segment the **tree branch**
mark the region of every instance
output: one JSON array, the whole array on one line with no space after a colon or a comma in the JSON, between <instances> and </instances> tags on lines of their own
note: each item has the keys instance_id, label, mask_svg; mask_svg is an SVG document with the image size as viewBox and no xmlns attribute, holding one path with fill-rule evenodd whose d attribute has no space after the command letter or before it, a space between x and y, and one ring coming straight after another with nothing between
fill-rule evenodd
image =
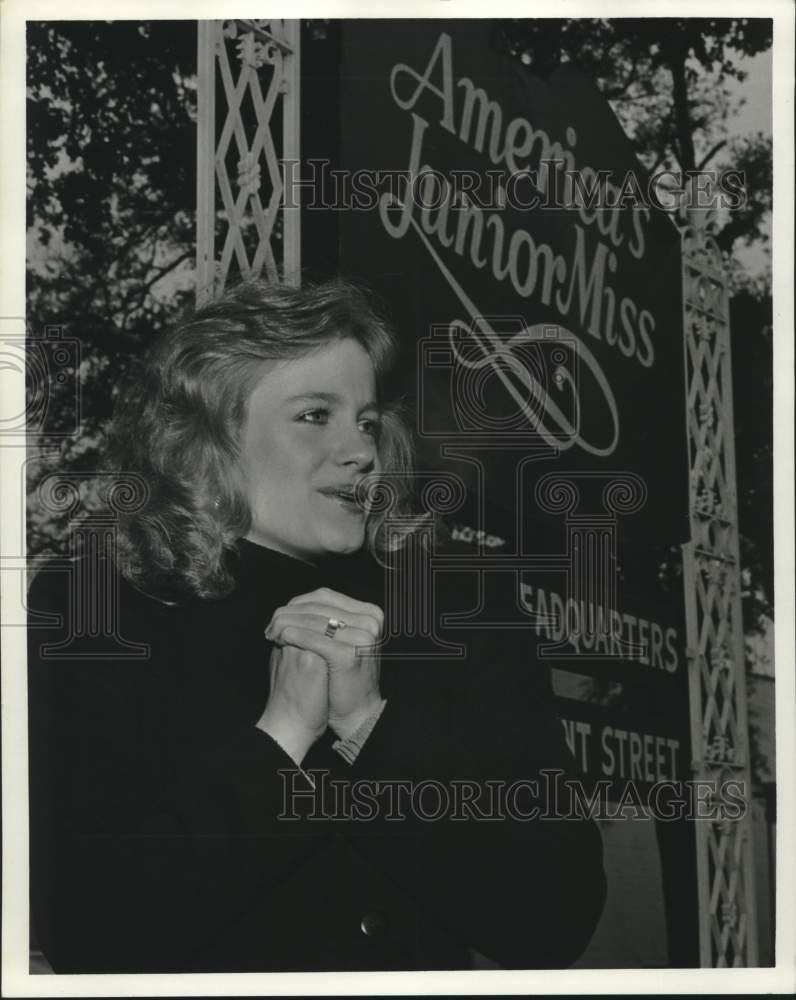
<instances>
[{"instance_id":1,"label":"tree branch","mask_svg":"<svg viewBox=\"0 0 796 1000\"><path fill-rule=\"evenodd\" d=\"M666 148L665 145L661 152L657 156L654 164L650 170L650 174L654 174L657 169L664 161L666 157Z\"/></svg>"},{"instance_id":2,"label":"tree branch","mask_svg":"<svg viewBox=\"0 0 796 1000\"><path fill-rule=\"evenodd\" d=\"M611 100L618 99L625 94L630 86L635 80L637 72L639 58L636 54L633 58L631 69L622 84L614 88L609 92L606 93L606 97Z\"/></svg>"},{"instance_id":3,"label":"tree branch","mask_svg":"<svg viewBox=\"0 0 796 1000\"><path fill-rule=\"evenodd\" d=\"M194 256L193 250L189 250L181 254L166 266L162 268L151 278L141 284L136 290L137 302L132 308L140 308L150 289L167 274L176 269L180 264ZM127 315L133 310L128 310Z\"/></svg>"},{"instance_id":4,"label":"tree branch","mask_svg":"<svg viewBox=\"0 0 796 1000\"><path fill-rule=\"evenodd\" d=\"M706 154L698 165L697 169L702 170L707 164L723 147L727 145L727 140L725 139L715 144L713 148Z\"/></svg>"},{"instance_id":5,"label":"tree branch","mask_svg":"<svg viewBox=\"0 0 796 1000\"><path fill-rule=\"evenodd\" d=\"M692 128L689 112L685 61L687 52L683 38L677 38L668 47L669 65L673 81L673 96L674 112L677 134L677 142L680 152L679 158L681 168L686 172L695 170L695 158Z\"/></svg>"}]
</instances>

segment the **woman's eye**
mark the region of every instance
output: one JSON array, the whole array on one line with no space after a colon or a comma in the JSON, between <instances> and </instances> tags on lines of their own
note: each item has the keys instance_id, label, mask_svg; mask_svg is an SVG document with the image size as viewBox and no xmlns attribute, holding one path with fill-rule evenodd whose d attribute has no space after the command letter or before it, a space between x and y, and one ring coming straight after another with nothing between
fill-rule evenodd
<instances>
[{"instance_id":1,"label":"woman's eye","mask_svg":"<svg viewBox=\"0 0 796 1000\"><path fill-rule=\"evenodd\" d=\"M298 421L313 424L318 424L322 425L328 423L329 411L325 409L312 409L314 410L306 411L298 416Z\"/></svg>"},{"instance_id":2,"label":"woman's eye","mask_svg":"<svg viewBox=\"0 0 796 1000\"><path fill-rule=\"evenodd\" d=\"M364 419L359 422L360 429L365 433L375 438L378 438L381 428L381 422L377 419Z\"/></svg>"}]
</instances>

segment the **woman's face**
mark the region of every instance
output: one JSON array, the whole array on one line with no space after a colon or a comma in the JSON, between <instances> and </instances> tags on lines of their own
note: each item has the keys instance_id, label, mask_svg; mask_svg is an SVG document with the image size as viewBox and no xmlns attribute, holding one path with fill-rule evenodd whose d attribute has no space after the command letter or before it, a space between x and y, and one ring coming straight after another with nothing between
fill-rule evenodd
<instances>
[{"instance_id":1,"label":"woman's face","mask_svg":"<svg viewBox=\"0 0 796 1000\"><path fill-rule=\"evenodd\" d=\"M241 468L253 523L247 539L293 556L312 561L316 556L357 551L364 543L365 514L351 499L355 485L363 475L379 468L377 451L379 424L374 368L369 357L360 344L351 338L334 342L307 356L275 363L260 380L251 394L242 439Z\"/></svg>"}]
</instances>

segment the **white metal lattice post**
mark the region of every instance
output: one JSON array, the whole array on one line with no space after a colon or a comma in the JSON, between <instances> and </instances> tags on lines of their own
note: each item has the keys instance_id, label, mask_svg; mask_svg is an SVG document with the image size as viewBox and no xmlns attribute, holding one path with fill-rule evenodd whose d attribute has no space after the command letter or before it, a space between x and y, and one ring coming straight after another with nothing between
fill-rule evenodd
<instances>
[{"instance_id":1,"label":"white metal lattice post","mask_svg":"<svg viewBox=\"0 0 796 1000\"><path fill-rule=\"evenodd\" d=\"M300 207L285 197L282 163L300 163L300 87L299 72L300 22L294 19L198 21L197 207L196 296L198 305L218 295L233 274L248 277L264 273L269 279L295 285L300 284Z\"/></svg>"},{"instance_id":2,"label":"white metal lattice post","mask_svg":"<svg viewBox=\"0 0 796 1000\"><path fill-rule=\"evenodd\" d=\"M683 266L687 394L686 415L689 447L691 540L683 549L689 672L693 778L705 782L737 781L743 784L746 812L738 820L717 816L695 820L699 906L700 963L703 967L752 966L757 965L757 933L752 846L752 794L746 697L746 677L742 617L730 346L729 291L722 255L712 235L714 222L710 213L700 209L689 213L683 231Z\"/></svg>"},{"instance_id":3,"label":"white metal lattice post","mask_svg":"<svg viewBox=\"0 0 796 1000\"><path fill-rule=\"evenodd\" d=\"M196 292L197 306L202 304L213 295L215 264L215 102L215 33L212 22L198 21L197 109L197 194L196 201L197 223L196 260Z\"/></svg>"},{"instance_id":4,"label":"white metal lattice post","mask_svg":"<svg viewBox=\"0 0 796 1000\"><path fill-rule=\"evenodd\" d=\"M300 163L300 20L285 20L285 38L289 45L292 53L289 71L284 77L283 159L285 163ZM289 200L285 198L284 217L284 279L286 283L295 286L300 285L301 276L300 206L294 193Z\"/></svg>"}]
</instances>

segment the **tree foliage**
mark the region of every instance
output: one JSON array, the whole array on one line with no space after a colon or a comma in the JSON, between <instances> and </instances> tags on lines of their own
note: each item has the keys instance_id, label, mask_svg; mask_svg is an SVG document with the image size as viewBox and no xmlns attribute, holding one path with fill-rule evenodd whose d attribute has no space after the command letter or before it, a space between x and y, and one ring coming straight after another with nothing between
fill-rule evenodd
<instances>
[{"instance_id":1,"label":"tree foliage","mask_svg":"<svg viewBox=\"0 0 796 1000\"><path fill-rule=\"evenodd\" d=\"M573 63L598 84L634 145L640 160L651 173L676 169L685 174L723 165L745 172L747 197L745 207L728 218L719 237L720 246L729 252L738 237L747 244L756 241L764 253L768 250L766 221L771 209L772 150L770 133L762 132L740 139L730 139L727 125L741 104L729 84L746 78L743 59L771 49L773 27L771 19L619 18L615 19L556 19L508 20L499 22L503 45L532 73L547 75L563 62Z\"/></svg>"},{"instance_id":2,"label":"tree foliage","mask_svg":"<svg viewBox=\"0 0 796 1000\"><path fill-rule=\"evenodd\" d=\"M68 377L80 382L80 428L75 436L43 439L38 462L30 464L29 486L51 469L90 470L97 462L118 385L147 342L190 296L190 262L194 255L196 23L189 22L29 22L27 27L28 217L27 325L30 336L41 336L54 324L81 343L81 363ZM56 520L40 524L35 515L31 517L31 551L63 545L64 525ZM47 432L64 430L58 426L58 396L71 388L52 379L48 388L56 421L47 420Z\"/></svg>"},{"instance_id":3,"label":"tree foliage","mask_svg":"<svg viewBox=\"0 0 796 1000\"><path fill-rule=\"evenodd\" d=\"M31 325L58 322L75 326L88 347L121 356L160 325L170 307L156 294L158 283L191 257L194 237L195 120L195 46L190 29L165 22L64 22L28 25L28 134L29 316Z\"/></svg>"},{"instance_id":4,"label":"tree foliage","mask_svg":"<svg viewBox=\"0 0 796 1000\"><path fill-rule=\"evenodd\" d=\"M619 18L615 19L529 19L502 21L501 28L509 51L520 58L530 71L546 75L563 62L573 62L598 83L607 99L611 101L630 135L638 142L638 151L655 159L673 157L684 171L702 168L711 157L710 146L698 153L699 134L714 126L716 105L702 104L701 84L717 81L721 87L730 79L742 80L746 77L738 56L753 56L772 47L772 24L771 19Z\"/></svg>"}]
</instances>

